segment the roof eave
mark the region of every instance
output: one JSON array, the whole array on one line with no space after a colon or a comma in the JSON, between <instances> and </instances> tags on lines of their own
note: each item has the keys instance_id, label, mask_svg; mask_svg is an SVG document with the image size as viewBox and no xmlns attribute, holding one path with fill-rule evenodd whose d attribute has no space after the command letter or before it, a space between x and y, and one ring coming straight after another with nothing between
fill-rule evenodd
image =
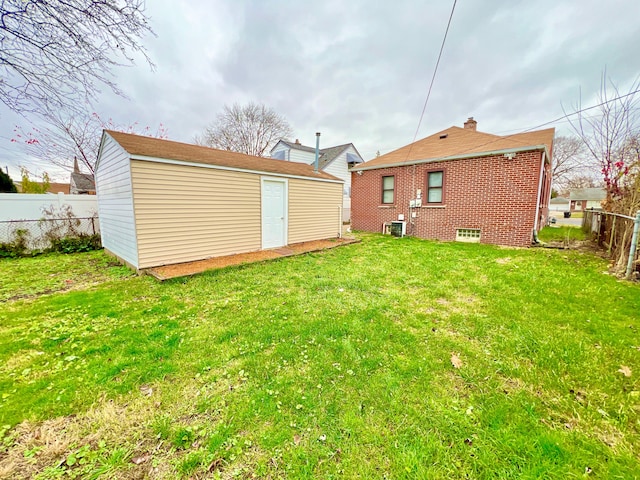
<instances>
[{"instance_id":1,"label":"roof eave","mask_svg":"<svg viewBox=\"0 0 640 480\"><path fill-rule=\"evenodd\" d=\"M527 151L544 151L547 162L549 158L547 146L545 145L537 145L533 146L521 147L497 150L474 153L467 153L450 156L413 160L402 162L366 166L366 161L363 166L355 166L351 168L351 171L362 171L396 167L448 161L483 157L488 156L492 156L511 153L519 153Z\"/></svg>"},{"instance_id":2,"label":"roof eave","mask_svg":"<svg viewBox=\"0 0 640 480\"><path fill-rule=\"evenodd\" d=\"M344 180L338 178L324 172L322 174L331 176L333 178L322 178L310 176L300 175L294 173L278 172L271 172L263 170L256 170L247 168L235 167L191 161L157 157L129 153L131 160L136 160L178 165L193 166L197 167L231 171L235 171L270 176L275 176L332 183L337 183L344 184Z\"/></svg>"}]
</instances>

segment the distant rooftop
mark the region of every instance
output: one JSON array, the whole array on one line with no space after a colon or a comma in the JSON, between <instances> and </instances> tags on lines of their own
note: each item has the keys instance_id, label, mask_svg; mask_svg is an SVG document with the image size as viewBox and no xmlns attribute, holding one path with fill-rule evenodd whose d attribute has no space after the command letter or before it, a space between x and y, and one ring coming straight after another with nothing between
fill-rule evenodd
<instances>
[{"instance_id":1,"label":"distant rooftop","mask_svg":"<svg viewBox=\"0 0 640 480\"><path fill-rule=\"evenodd\" d=\"M606 193L605 189L601 188L584 188L582 189L578 189L571 191L569 196L570 200L575 201L603 201L606 197Z\"/></svg>"}]
</instances>

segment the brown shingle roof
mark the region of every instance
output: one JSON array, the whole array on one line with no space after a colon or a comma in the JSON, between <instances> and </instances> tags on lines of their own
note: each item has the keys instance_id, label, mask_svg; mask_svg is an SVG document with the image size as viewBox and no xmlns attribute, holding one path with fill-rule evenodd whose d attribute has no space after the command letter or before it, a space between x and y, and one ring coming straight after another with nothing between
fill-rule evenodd
<instances>
[{"instance_id":1,"label":"brown shingle roof","mask_svg":"<svg viewBox=\"0 0 640 480\"><path fill-rule=\"evenodd\" d=\"M548 129L505 136L499 136L453 126L442 131L357 166L353 169L366 168L407 163L432 159L439 159L467 154L475 156L480 153L527 147L545 145L550 156L555 129Z\"/></svg>"},{"instance_id":2,"label":"brown shingle roof","mask_svg":"<svg viewBox=\"0 0 640 480\"><path fill-rule=\"evenodd\" d=\"M197 163L270 173L339 181L343 181L323 171L314 172L313 166L295 162L286 162L228 151L214 149L207 147L113 131L104 130L131 155L135 155Z\"/></svg>"}]
</instances>

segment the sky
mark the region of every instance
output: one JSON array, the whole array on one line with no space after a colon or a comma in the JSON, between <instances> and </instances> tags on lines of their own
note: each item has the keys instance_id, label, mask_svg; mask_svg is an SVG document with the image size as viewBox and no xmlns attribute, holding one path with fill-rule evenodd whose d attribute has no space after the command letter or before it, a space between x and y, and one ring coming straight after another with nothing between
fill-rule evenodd
<instances>
[{"instance_id":1,"label":"sky","mask_svg":"<svg viewBox=\"0 0 640 480\"><path fill-rule=\"evenodd\" d=\"M320 148L352 142L366 160L413 142L453 3L448 0L344 1L309 2L297 0L146 0L146 12L156 36L146 36L142 41L156 66L154 70L139 57L134 66L115 68L112 74L127 98L119 97L106 88L90 109L120 125L165 126L168 139L191 143L226 105L254 101L272 108L289 122L296 138L306 145L315 145L315 132L321 132ZM460 126L472 115L478 122L478 131L499 134L514 133L540 125L575 109L580 99L583 107L595 104L603 72L625 92L640 74L640 62L637 52L640 41L640 2L629 0L527 0L458 0L431 94L417 137L422 138L453 125ZM11 140L16 124L29 129L29 121L0 106L0 163L17 180L21 164L36 172L49 171L55 179L65 181L69 176L29 156ZM571 134L569 123L565 120L552 124L560 135Z\"/></svg>"}]
</instances>

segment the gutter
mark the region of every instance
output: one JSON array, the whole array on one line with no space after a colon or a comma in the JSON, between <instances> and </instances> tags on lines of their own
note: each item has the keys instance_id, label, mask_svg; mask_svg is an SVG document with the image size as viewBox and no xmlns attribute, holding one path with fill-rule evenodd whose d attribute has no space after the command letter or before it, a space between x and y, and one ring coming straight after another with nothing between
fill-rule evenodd
<instances>
[{"instance_id":1,"label":"gutter","mask_svg":"<svg viewBox=\"0 0 640 480\"><path fill-rule=\"evenodd\" d=\"M516 153L540 150L544 152L543 158L549 158L546 145L541 145L529 146L498 150L467 154L461 154L450 156L416 160L405 162L392 163L367 166L365 162L362 167L354 166L350 171L362 171L411 165L415 165L463 159L476 158L512 153Z\"/></svg>"}]
</instances>

